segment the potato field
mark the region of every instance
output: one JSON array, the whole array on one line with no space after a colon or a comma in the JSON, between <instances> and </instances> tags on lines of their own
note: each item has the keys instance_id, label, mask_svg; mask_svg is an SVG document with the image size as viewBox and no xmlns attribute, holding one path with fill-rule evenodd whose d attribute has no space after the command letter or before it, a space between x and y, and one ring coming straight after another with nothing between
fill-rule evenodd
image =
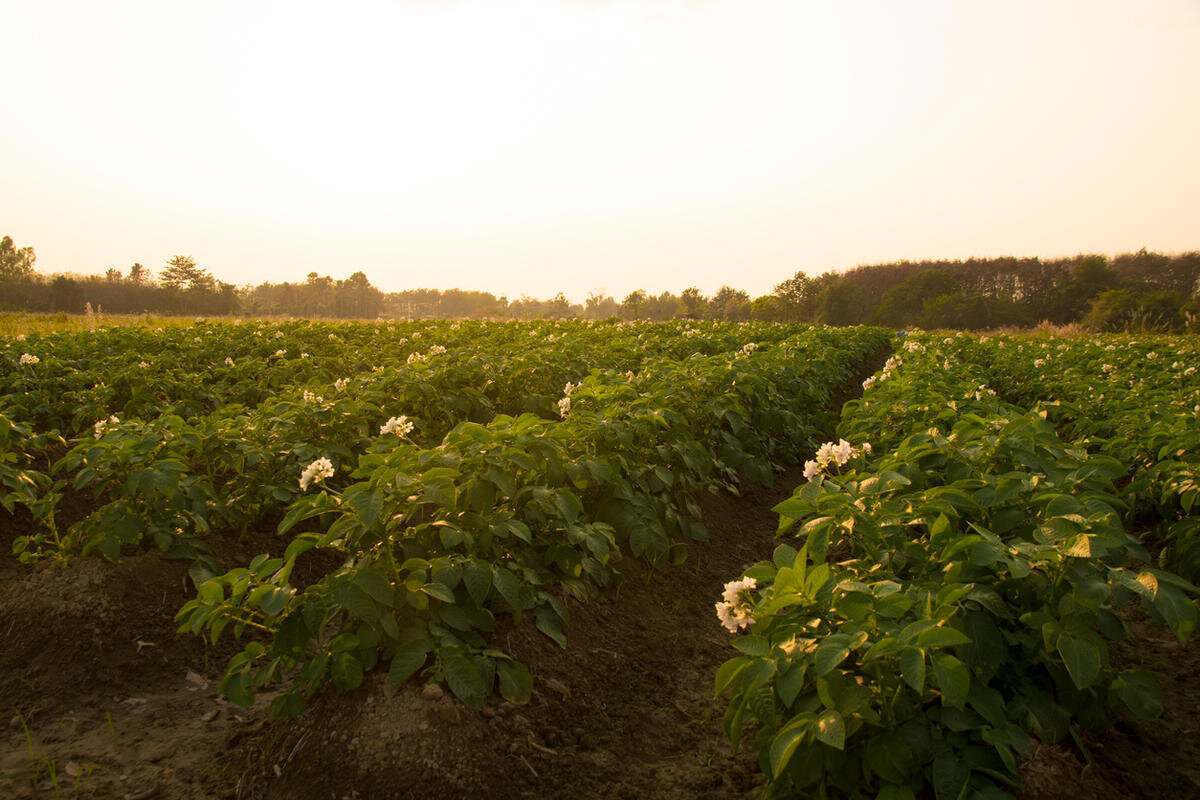
<instances>
[{"instance_id":1,"label":"potato field","mask_svg":"<svg viewBox=\"0 0 1200 800\"><path fill-rule=\"evenodd\" d=\"M1200 348L1191 337L1024 334L973 335L759 323L397 322L198 320L191 324L131 324L0 338L0 784L3 796L124 798L697 797L961 798L1200 795L1195 739L1200 667L1193 642L1200 563Z\"/></svg>"}]
</instances>

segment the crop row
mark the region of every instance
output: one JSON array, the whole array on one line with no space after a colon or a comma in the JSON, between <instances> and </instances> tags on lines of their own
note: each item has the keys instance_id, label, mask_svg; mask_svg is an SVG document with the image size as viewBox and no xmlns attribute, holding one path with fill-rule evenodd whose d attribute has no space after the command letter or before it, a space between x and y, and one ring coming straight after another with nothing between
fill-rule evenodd
<instances>
[{"instance_id":1,"label":"crop row","mask_svg":"<svg viewBox=\"0 0 1200 800\"><path fill-rule=\"evenodd\" d=\"M955 343L965 348L960 356L988 366L989 377L1000 391L1022 405L1040 402L1064 437L1093 452L1104 452L1127 466L1129 480L1122 485L1121 497L1128 507L1124 512L1128 527L1141 531L1145 541L1160 549L1159 563L1193 581L1200 580L1200 518L1192 514L1200 497L1200 349L1192 337L1173 336L1101 337L1065 341L1057 339L1027 339L1000 336L976 340L964 336Z\"/></svg>"},{"instance_id":2,"label":"crop row","mask_svg":"<svg viewBox=\"0 0 1200 800\"><path fill-rule=\"evenodd\" d=\"M556 416L563 386L595 369L630 371L680 354L735 352L750 343L767 345L798 329L775 326L639 326L568 323L503 324L476 322L386 325L295 323L204 324L158 331L130 328L8 341L9 361L0 360L0 381L6 388L0 412L4 451L0 463L0 503L29 505L41 524L38 532L17 542L26 559L96 552L115 560L122 548L154 543L171 556L193 559L202 572L220 571L206 542L215 531L244 533L274 522L299 494L295 474L322 455L348 471L373 442L381 425L396 415L413 419L412 440L432 446L461 421L486 423L498 414ZM90 513L64 522L54 514L64 493L91 493Z\"/></svg>"},{"instance_id":3,"label":"crop row","mask_svg":"<svg viewBox=\"0 0 1200 800\"><path fill-rule=\"evenodd\" d=\"M747 722L757 722L755 741L770 797L835 790L849 797L912 798L931 789L937 797L1003 797L1016 784L1018 759L1030 753L1030 737L1055 742L1080 725L1103 724L1108 706L1122 701L1135 713L1151 719L1161 711L1162 693L1151 674L1112 665L1110 645L1130 634L1121 610L1135 599L1184 642L1196 624L1195 587L1172 573L1152 567L1142 542L1125 531L1122 483L1128 470L1117 457L1064 440L1044 410L1009 403L989 379L1004 369L992 360L969 358L970 343L924 335L913 337L868 384L863 399L846 404L839 431L844 441L823 447L808 467L810 478L779 506L780 532L795 538L728 586L717 612L739 636L732 642L741 654L725 663L716 677L716 693L730 692L725 731L736 742Z\"/></svg>"},{"instance_id":4,"label":"crop row","mask_svg":"<svg viewBox=\"0 0 1200 800\"><path fill-rule=\"evenodd\" d=\"M777 463L792 462L835 417L830 398L886 341L881 332L736 325L433 324L419 327L295 324L277 329L255 325L169 332L119 331L11 342L1 429L0 499L29 506L40 527L14 544L23 559L98 554L111 559L153 542L169 556L190 559L198 595L179 612L181 627L215 639L228 629L249 642L231 662L222 688L237 702L249 702L257 688L282 681L289 688L272 705L276 714L295 714L321 685L349 688L382 661L395 682L416 674L446 682L461 699L476 706L494 685L514 700L529 693L529 673L489 643L498 615L529 616L540 630L562 643L569 598L582 598L620 578L613 565L621 549L654 563L683 556L682 540L704 538L695 492L733 486L743 477L769 483ZM269 526L281 536L268 552L231 571L218 562L209 544L232 533L255 535ZM70 497L93 496L87 513L63 522Z\"/></svg>"},{"instance_id":5,"label":"crop row","mask_svg":"<svg viewBox=\"0 0 1200 800\"><path fill-rule=\"evenodd\" d=\"M563 397L559 422L526 415L458 425L434 449L382 439L359 460L350 485L306 493L291 506L280 530L308 521L281 558L260 560L200 584L198 596L179 613L183 627L215 637L228 626L261 634L231 660L223 688L234 701L249 702L255 689L284 680L289 688L273 702L275 714L297 714L306 697L329 681L339 690L356 687L365 671L384 661L394 683L416 675L445 683L462 701L477 707L494 685L508 698L521 701L529 692L529 673L489 643L498 615L531 616L539 630L564 645L568 598L582 599L618 578L611 563L622 549L654 563L683 556L682 540L706 538L694 497L699 490L734 486L739 475L770 482L775 463L787 461L809 446L830 406L831 395L882 345L880 331L833 332L817 330L796 335L772 347L747 348L736 354L653 361L636 376L596 369ZM332 551L341 566L300 588L290 582L295 563L310 549Z\"/></svg>"}]
</instances>

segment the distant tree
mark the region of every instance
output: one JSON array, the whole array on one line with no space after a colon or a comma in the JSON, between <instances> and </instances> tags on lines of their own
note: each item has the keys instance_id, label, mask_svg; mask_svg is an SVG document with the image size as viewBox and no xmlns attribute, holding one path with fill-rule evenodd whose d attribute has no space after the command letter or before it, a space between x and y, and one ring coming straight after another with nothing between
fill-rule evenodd
<instances>
[{"instance_id":1,"label":"distant tree","mask_svg":"<svg viewBox=\"0 0 1200 800\"><path fill-rule=\"evenodd\" d=\"M679 298L669 291L665 291L658 296L647 296L644 312L645 318L660 321L674 318L683 306Z\"/></svg>"},{"instance_id":2,"label":"distant tree","mask_svg":"<svg viewBox=\"0 0 1200 800\"><path fill-rule=\"evenodd\" d=\"M584 318L594 320L617 316L621 308L612 296L592 291L588 296L585 302L583 314Z\"/></svg>"},{"instance_id":3,"label":"distant tree","mask_svg":"<svg viewBox=\"0 0 1200 800\"><path fill-rule=\"evenodd\" d=\"M867 317L871 310L864 300L862 291L853 278L843 276L832 283L821 295L816 317L820 321L832 325L852 325L862 323Z\"/></svg>"},{"instance_id":4,"label":"distant tree","mask_svg":"<svg viewBox=\"0 0 1200 800\"><path fill-rule=\"evenodd\" d=\"M708 306L708 301L697 287L692 286L683 290L680 295L680 300L683 306L684 311L689 317L697 319L701 318Z\"/></svg>"},{"instance_id":5,"label":"distant tree","mask_svg":"<svg viewBox=\"0 0 1200 800\"><path fill-rule=\"evenodd\" d=\"M559 292L550 300L545 305L544 315L546 318L563 319L572 316L572 305L562 292Z\"/></svg>"},{"instance_id":6,"label":"distant tree","mask_svg":"<svg viewBox=\"0 0 1200 800\"><path fill-rule=\"evenodd\" d=\"M34 273L33 268L36 258L33 248L29 246L17 249L11 237L6 235L0 241L0 278L8 279L29 277Z\"/></svg>"},{"instance_id":7,"label":"distant tree","mask_svg":"<svg viewBox=\"0 0 1200 800\"><path fill-rule=\"evenodd\" d=\"M877 324L897 327L909 324L925 324L921 319L926 301L933 301L943 296L952 294L958 290L960 282L940 269L927 269L885 292L880 303L875 310L873 321Z\"/></svg>"},{"instance_id":8,"label":"distant tree","mask_svg":"<svg viewBox=\"0 0 1200 800\"><path fill-rule=\"evenodd\" d=\"M787 321L816 321L817 310L824 295L837 279L836 273L827 272L816 278L811 278L802 271L798 271L793 277L778 284L773 293L780 299L782 307L781 312Z\"/></svg>"},{"instance_id":9,"label":"distant tree","mask_svg":"<svg viewBox=\"0 0 1200 800\"><path fill-rule=\"evenodd\" d=\"M708 302L710 316L714 319L735 320L739 321L748 319L750 298L747 292L723 285Z\"/></svg>"},{"instance_id":10,"label":"distant tree","mask_svg":"<svg viewBox=\"0 0 1200 800\"><path fill-rule=\"evenodd\" d=\"M84 309L84 299L79 282L64 275L57 275L51 283L51 301L53 309L73 313L82 313Z\"/></svg>"},{"instance_id":11,"label":"distant tree","mask_svg":"<svg viewBox=\"0 0 1200 800\"><path fill-rule=\"evenodd\" d=\"M1188 298L1184 293L1167 291L1148 291L1140 292L1127 289L1114 289L1103 292L1094 298L1089 311L1082 321L1088 329L1096 331L1161 332L1181 331L1185 328L1186 320L1184 313Z\"/></svg>"},{"instance_id":12,"label":"distant tree","mask_svg":"<svg viewBox=\"0 0 1200 800\"><path fill-rule=\"evenodd\" d=\"M121 270L114 268L107 268L105 278L108 283L121 283L123 278Z\"/></svg>"},{"instance_id":13,"label":"distant tree","mask_svg":"<svg viewBox=\"0 0 1200 800\"><path fill-rule=\"evenodd\" d=\"M629 294L622 302L621 306L623 314L626 318L636 320L641 318L641 312L647 298L646 292L639 289Z\"/></svg>"},{"instance_id":14,"label":"distant tree","mask_svg":"<svg viewBox=\"0 0 1200 800\"><path fill-rule=\"evenodd\" d=\"M757 320L775 322L787 322L787 310L781 298L776 295L763 295L751 301L749 309L751 318Z\"/></svg>"},{"instance_id":15,"label":"distant tree","mask_svg":"<svg viewBox=\"0 0 1200 800\"><path fill-rule=\"evenodd\" d=\"M165 287L177 289L186 289L194 291L215 291L216 283L212 275L205 270L197 266L195 261L191 256L181 255L176 255L168 259L166 268L160 271L160 280Z\"/></svg>"},{"instance_id":16,"label":"distant tree","mask_svg":"<svg viewBox=\"0 0 1200 800\"><path fill-rule=\"evenodd\" d=\"M797 271L794 276L776 285L773 292L785 304L798 307L802 305L810 290L813 281L804 271Z\"/></svg>"},{"instance_id":17,"label":"distant tree","mask_svg":"<svg viewBox=\"0 0 1200 800\"><path fill-rule=\"evenodd\" d=\"M136 261L130 268L128 274L128 282L134 285L141 285L149 281L149 272L144 266Z\"/></svg>"}]
</instances>

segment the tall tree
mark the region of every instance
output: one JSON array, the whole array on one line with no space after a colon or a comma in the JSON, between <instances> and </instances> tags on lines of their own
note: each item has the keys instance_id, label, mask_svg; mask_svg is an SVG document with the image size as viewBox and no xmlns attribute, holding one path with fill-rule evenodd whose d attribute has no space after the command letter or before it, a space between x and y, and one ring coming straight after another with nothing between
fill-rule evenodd
<instances>
[{"instance_id":1,"label":"tall tree","mask_svg":"<svg viewBox=\"0 0 1200 800\"><path fill-rule=\"evenodd\" d=\"M636 320L640 318L642 308L647 298L646 292L639 289L626 296L621 305L623 313L629 318Z\"/></svg>"},{"instance_id":2,"label":"tall tree","mask_svg":"<svg viewBox=\"0 0 1200 800\"><path fill-rule=\"evenodd\" d=\"M711 316L715 319L735 320L739 321L749 319L749 306L751 299L747 292L723 285L710 300L709 305Z\"/></svg>"},{"instance_id":3,"label":"tall tree","mask_svg":"<svg viewBox=\"0 0 1200 800\"><path fill-rule=\"evenodd\" d=\"M693 286L683 290L680 295L680 299L683 305L685 313L691 318L698 319L703 316L708 304L707 300L697 287Z\"/></svg>"},{"instance_id":4,"label":"tall tree","mask_svg":"<svg viewBox=\"0 0 1200 800\"><path fill-rule=\"evenodd\" d=\"M199 291L213 291L216 287L215 279L205 270L197 266L195 261L191 256L183 255L173 255L167 262L167 267L160 271L160 279L165 287L178 289L183 288Z\"/></svg>"},{"instance_id":5,"label":"tall tree","mask_svg":"<svg viewBox=\"0 0 1200 800\"><path fill-rule=\"evenodd\" d=\"M17 249L11 237L6 235L0 241L0 278L24 278L33 274L33 266L36 261L36 256L31 245Z\"/></svg>"}]
</instances>

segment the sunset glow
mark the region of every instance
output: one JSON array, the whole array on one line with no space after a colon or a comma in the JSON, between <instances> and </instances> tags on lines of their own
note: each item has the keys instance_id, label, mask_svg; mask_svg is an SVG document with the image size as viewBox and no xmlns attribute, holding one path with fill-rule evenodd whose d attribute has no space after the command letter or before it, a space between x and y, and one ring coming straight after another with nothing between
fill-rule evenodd
<instances>
[{"instance_id":1,"label":"sunset glow","mask_svg":"<svg viewBox=\"0 0 1200 800\"><path fill-rule=\"evenodd\" d=\"M676 1L672 0L378 0L345 4L281 3L46 2L5 4L5 121L0 127L0 234L36 248L40 271L95 273L139 261L156 270L174 253L188 253L221 280L240 284L300 279L311 270L341 278L360 268L384 290L461 287L514 296L678 290L693 284L708 294L726 283L759 295L802 268L812 273L895 259L1198 249L1200 213L1200 5L1193 0L966 3Z\"/></svg>"}]
</instances>

